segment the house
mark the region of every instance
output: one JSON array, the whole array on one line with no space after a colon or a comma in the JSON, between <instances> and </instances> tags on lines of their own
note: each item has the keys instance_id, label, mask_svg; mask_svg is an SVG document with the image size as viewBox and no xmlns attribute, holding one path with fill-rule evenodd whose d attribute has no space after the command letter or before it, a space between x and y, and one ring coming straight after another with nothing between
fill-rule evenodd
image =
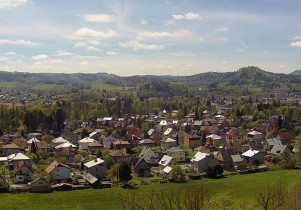
<instances>
[{"instance_id":1,"label":"house","mask_svg":"<svg viewBox=\"0 0 301 210\"><path fill-rule=\"evenodd\" d=\"M51 190L50 184L46 181L40 178L37 178L32 181L28 183L27 184L29 188L29 191L32 192L40 192L38 193L45 192L50 192Z\"/></svg>"},{"instance_id":2,"label":"house","mask_svg":"<svg viewBox=\"0 0 301 210\"><path fill-rule=\"evenodd\" d=\"M224 146L225 149L229 149L234 151L236 153L241 153L242 151L241 145L239 143L235 142L228 142L230 143L226 143Z\"/></svg>"},{"instance_id":3,"label":"house","mask_svg":"<svg viewBox=\"0 0 301 210\"><path fill-rule=\"evenodd\" d=\"M88 144L95 142L96 142L94 139L87 137L84 138L78 141L79 145L79 149L83 150L87 150L88 148Z\"/></svg>"},{"instance_id":4,"label":"house","mask_svg":"<svg viewBox=\"0 0 301 210\"><path fill-rule=\"evenodd\" d=\"M78 139L77 134L69 131L67 131L61 134L61 138L62 138L72 143L73 144L78 144Z\"/></svg>"},{"instance_id":5,"label":"house","mask_svg":"<svg viewBox=\"0 0 301 210\"><path fill-rule=\"evenodd\" d=\"M132 171L133 171L140 177L147 177L151 176L150 170L150 166L148 164L144 159L143 157L133 157L130 162L130 167L131 165Z\"/></svg>"},{"instance_id":6,"label":"house","mask_svg":"<svg viewBox=\"0 0 301 210\"><path fill-rule=\"evenodd\" d=\"M269 154L276 155L283 154L281 153L285 154L286 159L287 158L290 158L292 154L291 150L289 149L287 145L275 144L277 145L274 145L269 153Z\"/></svg>"},{"instance_id":7,"label":"house","mask_svg":"<svg viewBox=\"0 0 301 210\"><path fill-rule=\"evenodd\" d=\"M103 145L97 142L91 142L93 143L89 143L88 146L88 151L92 153L96 153L98 150L102 150L103 149Z\"/></svg>"},{"instance_id":8,"label":"house","mask_svg":"<svg viewBox=\"0 0 301 210\"><path fill-rule=\"evenodd\" d=\"M91 138L95 140L96 141L98 141L100 136L100 132L95 131L89 134L89 138Z\"/></svg>"},{"instance_id":9,"label":"house","mask_svg":"<svg viewBox=\"0 0 301 210\"><path fill-rule=\"evenodd\" d=\"M101 158L97 158L95 159L90 161L84 164L84 168L85 174L90 174L97 178L102 178L106 177L106 166L104 160L100 159Z\"/></svg>"},{"instance_id":10,"label":"house","mask_svg":"<svg viewBox=\"0 0 301 210\"><path fill-rule=\"evenodd\" d=\"M17 145L13 143L5 145L2 147L3 153L4 156L10 156L8 155L19 153L21 148Z\"/></svg>"},{"instance_id":11,"label":"house","mask_svg":"<svg viewBox=\"0 0 301 210\"><path fill-rule=\"evenodd\" d=\"M59 138L56 138L52 140L51 141L51 147L54 148L59 145L65 143L70 142L62 137L57 137Z\"/></svg>"},{"instance_id":12,"label":"house","mask_svg":"<svg viewBox=\"0 0 301 210\"><path fill-rule=\"evenodd\" d=\"M86 127L82 128L83 127L79 128L73 131L73 134L74 132L77 136L77 140L78 139L82 138L82 134L85 129L88 134L89 134L95 131L94 130L94 129L90 127Z\"/></svg>"},{"instance_id":13,"label":"house","mask_svg":"<svg viewBox=\"0 0 301 210\"><path fill-rule=\"evenodd\" d=\"M161 144L162 137L161 136L157 134L154 134L149 137L149 138L154 141L155 141L156 145L156 146L160 146Z\"/></svg>"},{"instance_id":14,"label":"house","mask_svg":"<svg viewBox=\"0 0 301 210\"><path fill-rule=\"evenodd\" d=\"M172 126L172 123L166 120L161 120L158 126L159 128L159 132L162 133L167 129Z\"/></svg>"},{"instance_id":15,"label":"house","mask_svg":"<svg viewBox=\"0 0 301 210\"><path fill-rule=\"evenodd\" d=\"M227 142L238 143L243 137L243 135L237 131L235 130L231 130L233 131L228 132L226 136L226 140Z\"/></svg>"},{"instance_id":16,"label":"house","mask_svg":"<svg viewBox=\"0 0 301 210\"><path fill-rule=\"evenodd\" d=\"M248 139L253 140L262 140L263 138L263 137L262 133L261 133L257 131L252 131L247 134L248 135Z\"/></svg>"},{"instance_id":17,"label":"house","mask_svg":"<svg viewBox=\"0 0 301 210\"><path fill-rule=\"evenodd\" d=\"M102 143L105 149L106 148L113 148L113 142L114 142L118 139L115 138L111 135L107 137L106 136L103 140L102 138Z\"/></svg>"},{"instance_id":18,"label":"house","mask_svg":"<svg viewBox=\"0 0 301 210\"><path fill-rule=\"evenodd\" d=\"M99 179L98 179L91 174L90 173L86 173L88 174L84 174L86 175L83 177L86 182L89 183L90 186L94 189L99 189L101 187L101 183L100 183Z\"/></svg>"},{"instance_id":19,"label":"house","mask_svg":"<svg viewBox=\"0 0 301 210\"><path fill-rule=\"evenodd\" d=\"M131 146L131 144L127 141L119 140L115 140L117 141L114 141L112 145L113 145L113 149L119 149L130 148Z\"/></svg>"},{"instance_id":20,"label":"house","mask_svg":"<svg viewBox=\"0 0 301 210\"><path fill-rule=\"evenodd\" d=\"M264 143L265 145L269 147L269 149L272 149L274 145L282 145L282 144L281 140L274 138L270 139L266 139Z\"/></svg>"},{"instance_id":21,"label":"house","mask_svg":"<svg viewBox=\"0 0 301 210\"><path fill-rule=\"evenodd\" d=\"M228 166L231 166L232 162L231 155L235 155L236 154L233 150L229 149L221 148L218 150L217 159L221 164Z\"/></svg>"},{"instance_id":22,"label":"house","mask_svg":"<svg viewBox=\"0 0 301 210\"><path fill-rule=\"evenodd\" d=\"M27 136L28 141L30 139L35 138L39 140L43 139L42 138L42 133L28 133Z\"/></svg>"},{"instance_id":23,"label":"house","mask_svg":"<svg viewBox=\"0 0 301 210\"><path fill-rule=\"evenodd\" d=\"M150 139L144 139L138 142L140 143L137 145L141 146L154 147L156 146L156 142Z\"/></svg>"},{"instance_id":24,"label":"house","mask_svg":"<svg viewBox=\"0 0 301 210\"><path fill-rule=\"evenodd\" d=\"M31 139L27 141L27 147L29 148L33 142L40 142L40 140L36 138L31 138Z\"/></svg>"},{"instance_id":25,"label":"house","mask_svg":"<svg viewBox=\"0 0 301 210\"><path fill-rule=\"evenodd\" d=\"M22 160L27 167L31 167L30 160L30 158L25 155L21 153L15 153L17 154L12 154L8 156L7 157L7 158L9 162L10 167L12 170L16 168Z\"/></svg>"},{"instance_id":26,"label":"house","mask_svg":"<svg viewBox=\"0 0 301 210\"><path fill-rule=\"evenodd\" d=\"M14 172L15 179L17 183L26 183L31 180L32 180L33 174L33 173L30 167L29 167L22 161L20 162L19 162L18 166L15 168L13 172Z\"/></svg>"},{"instance_id":27,"label":"house","mask_svg":"<svg viewBox=\"0 0 301 210\"><path fill-rule=\"evenodd\" d=\"M196 148L202 145L201 137L197 135L188 135L184 137L184 145L192 149Z\"/></svg>"},{"instance_id":28,"label":"house","mask_svg":"<svg viewBox=\"0 0 301 210\"><path fill-rule=\"evenodd\" d=\"M210 149L205 146L200 146L194 149L194 154L197 154L195 153L200 152L210 154Z\"/></svg>"},{"instance_id":29,"label":"house","mask_svg":"<svg viewBox=\"0 0 301 210\"><path fill-rule=\"evenodd\" d=\"M233 166L235 167L239 167L243 165L243 160L239 154L235 155L231 155L232 163Z\"/></svg>"},{"instance_id":30,"label":"house","mask_svg":"<svg viewBox=\"0 0 301 210\"><path fill-rule=\"evenodd\" d=\"M55 152L57 156L65 157L66 159L69 163L73 163L74 162L74 158L77 153L76 150L76 148L68 147L60 149Z\"/></svg>"},{"instance_id":31,"label":"house","mask_svg":"<svg viewBox=\"0 0 301 210\"><path fill-rule=\"evenodd\" d=\"M166 136L170 136L174 134L175 132L176 131L172 128L168 128L164 131L163 135Z\"/></svg>"},{"instance_id":32,"label":"house","mask_svg":"<svg viewBox=\"0 0 301 210\"><path fill-rule=\"evenodd\" d=\"M138 157L142 157L147 163L153 165L158 164L158 157L153 151L150 147L144 147L138 156Z\"/></svg>"},{"instance_id":33,"label":"house","mask_svg":"<svg viewBox=\"0 0 301 210\"><path fill-rule=\"evenodd\" d=\"M68 142L65 143L57 145L54 149L55 149L55 151L65 148L76 148L78 147Z\"/></svg>"},{"instance_id":34,"label":"house","mask_svg":"<svg viewBox=\"0 0 301 210\"><path fill-rule=\"evenodd\" d=\"M249 150L243 153L242 156L246 161L247 163L252 164L255 162L253 161L260 161L258 162L263 163L264 159L264 157L263 153L257 150L249 149Z\"/></svg>"},{"instance_id":35,"label":"house","mask_svg":"<svg viewBox=\"0 0 301 210\"><path fill-rule=\"evenodd\" d=\"M156 133L155 129L150 129L147 133L147 134L149 137L155 134L156 134Z\"/></svg>"},{"instance_id":36,"label":"house","mask_svg":"<svg viewBox=\"0 0 301 210\"><path fill-rule=\"evenodd\" d=\"M66 180L70 178L71 168L68 166L62 163L56 162L58 161L54 161L45 169L48 174L52 176L56 180Z\"/></svg>"},{"instance_id":37,"label":"house","mask_svg":"<svg viewBox=\"0 0 301 210\"><path fill-rule=\"evenodd\" d=\"M212 146L217 147L221 145L222 141L222 137L218 135L214 134L212 134L206 137L206 146Z\"/></svg>"},{"instance_id":38,"label":"house","mask_svg":"<svg viewBox=\"0 0 301 210\"><path fill-rule=\"evenodd\" d=\"M140 136L140 133L138 128L130 127L127 128L127 133L130 137L133 136Z\"/></svg>"},{"instance_id":39,"label":"house","mask_svg":"<svg viewBox=\"0 0 301 210\"><path fill-rule=\"evenodd\" d=\"M163 176L167 176L171 173L172 169L172 167L167 166L162 170Z\"/></svg>"},{"instance_id":40,"label":"house","mask_svg":"<svg viewBox=\"0 0 301 210\"><path fill-rule=\"evenodd\" d=\"M176 158L171 157L167 155L164 155L160 161L159 162L159 170L161 171L167 166L172 167L176 165L177 163L175 159Z\"/></svg>"},{"instance_id":41,"label":"house","mask_svg":"<svg viewBox=\"0 0 301 210\"><path fill-rule=\"evenodd\" d=\"M109 154L109 155L112 159L114 163L118 163L125 162L129 163L130 158L129 154L128 154L125 152L121 150L117 150Z\"/></svg>"},{"instance_id":42,"label":"house","mask_svg":"<svg viewBox=\"0 0 301 210\"><path fill-rule=\"evenodd\" d=\"M185 150L182 149L178 147L171 147L173 148L168 148L170 149L166 150L166 154L171 157L176 158L174 159L178 162L182 162L186 160L185 154Z\"/></svg>"},{"instance_id":43,"label":"house","mask_svg":"<svg viewBox=\"0 0 301 210\"><path fill-rule=\"evenodd\" d=\"M161 148L165 150L166 150L173 147L177 146L177 141L171 138L169 138L161 140Z\"/></svg>"},{"instance_id":44,"label":"house","mask_svg":"<svg viewBox=\"0 0 301 210\"><path fill-rule=\"evenodd\" d=\"M29 149L30 152L33 145L34 145L37 151L41 150L42 151L45 153L47 153L49 148L47 144L47 142L43 141L41 142L34 142L31 144L30 144L28 149Z\"/></svg>"},{"instance_id":45,"label":"house","mask_svg":"<svg viewBox=\"0 0 301 210\"><path fill-rule=\"evenodd\" d=\"M217 164L217 160L211 155L206 153L199 152L198 151L192 159L191 158L191 163L193 166L195 170L200 171L206 171L209 165L210 166L215 166Z\"/></svg>"}]
</instances>

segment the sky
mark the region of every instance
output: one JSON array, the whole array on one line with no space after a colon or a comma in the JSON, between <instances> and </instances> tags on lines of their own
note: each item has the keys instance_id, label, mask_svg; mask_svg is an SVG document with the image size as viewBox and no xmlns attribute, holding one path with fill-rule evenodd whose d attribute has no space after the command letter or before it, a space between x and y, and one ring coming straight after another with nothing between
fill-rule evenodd
<instances>
[{"instance_id":1,"label":"sky","mask_svg":"<svg viewBox=\"0 0 301 210\"><path fill-rule=\"evenodd\" d=\"M277 73L288 73L301 68L301 1L296 0L147 0L40 0L0 0L0 70L39 73L89 73L106 72L122 76L139 75L191 75L210 71L219 72L235 71L245 66L256 66L264 70Z\"/></svg>"}]
</instances>

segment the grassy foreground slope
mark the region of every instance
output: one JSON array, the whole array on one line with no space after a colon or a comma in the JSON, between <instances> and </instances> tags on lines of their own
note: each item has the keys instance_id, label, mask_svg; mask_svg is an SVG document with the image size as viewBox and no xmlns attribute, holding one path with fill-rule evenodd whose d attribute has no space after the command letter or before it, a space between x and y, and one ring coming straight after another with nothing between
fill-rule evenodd
<instances>
[{"instance_id":1,"label":"grassy foreground slope","mask_svg":"<svg viewBox=\"0 0 301 210\"><path fill-rule=\"evenodd\" d=\"M0 194L0 209L121 209L119 201L119 193L126 193L127 190L120 188L111 188L113 189L93 190L88 190L65 192L58 192L46 194L21 193L19 194ZM200 184L208 185L212 194L223 194L233 192L234 198L243 203L248 207L252 207L255 203L255 193L264 185L278 180L282 180L289 190L295 182L301 177L301 171L293 170L283 170L281 171L273 171L254 174L229 176L226 178L214 180L208 179L193 181L189 181L183 184L170 183L166 184L158 184L143 186L139 186L138 190L149 191L152 187L158 190L162 190L167 192L179 188L183 189L189 186Z\"/></svg>"}]
</instances>

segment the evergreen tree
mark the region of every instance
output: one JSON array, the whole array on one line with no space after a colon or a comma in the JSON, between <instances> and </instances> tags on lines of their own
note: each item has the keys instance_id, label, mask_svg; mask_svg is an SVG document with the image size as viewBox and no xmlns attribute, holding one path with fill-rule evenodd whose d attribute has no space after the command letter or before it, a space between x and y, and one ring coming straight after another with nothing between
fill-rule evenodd
<instances>
[{"instance_id":1,"label":"evergreen tree","mask_svg":"<svg viewBox=\"0 0 301 210\"><path fill-rule=\"evenodd\" d=\"M282 118L279 114L278 119L278 128L282 128Z\"/></svg>"},{"instance_id":2,"label":"evergreen tree","mask_svg":"<svg viewBox=\"0 0 301 210\"><path fill-rule=\"evenodd\" d=\"M125 182L129 181L132 177L131 176L131 169L128 163L124 162L123 161L120 165L119 170L119 179L121 182Z\"/></svg>"}]
</instances>

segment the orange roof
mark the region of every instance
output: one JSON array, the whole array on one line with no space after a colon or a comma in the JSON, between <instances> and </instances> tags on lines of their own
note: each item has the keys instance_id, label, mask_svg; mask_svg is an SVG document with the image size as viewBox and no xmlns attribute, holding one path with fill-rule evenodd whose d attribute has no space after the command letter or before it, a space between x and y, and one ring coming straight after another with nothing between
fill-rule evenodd
<instances>
[{"instance_id":1,"label":"orange roof","mask_svg":"<svg viewBox=\"0 0 301 210\"><path fill-rule=\"evenodd\" d=\"M97 142L91 142L93 143L90 143L89 142L88 147L103 147L103 145Z\"/></svg>"},{"instance_id":2,"label":"orange roof","mask_svg":"<svg viewBox=\"0 0 301 210\"><path fill-rule=\"evenodd\" d=\"M130 155L120 150L116 150L118 151L115 151L109 154L111 155L109 156L116 157L128 156Z\"/></svg>"},{"instance_id":3,"label":"orange roof","mask_svg":"<svg viewBox=\"0 0 301 210\"><path fill-rule=\"evenodd\" d=\"M56 162L58 161L54 161L45 169L48 174L52 172L55 168L59 167L63 167L71 169L70 168L70 167L62 163Z\"/></svg>"},{"instance_id":4,"label":"orange roof","mask_svg":"<svg viewBox=\"0 0 301 210\"><path fill-rule=\"evenodd\" d=\"M2 147L2 149L19 149L21 148L17 145L13 143L9 144L8 144Z\"/></svg>"}]
</instances>

